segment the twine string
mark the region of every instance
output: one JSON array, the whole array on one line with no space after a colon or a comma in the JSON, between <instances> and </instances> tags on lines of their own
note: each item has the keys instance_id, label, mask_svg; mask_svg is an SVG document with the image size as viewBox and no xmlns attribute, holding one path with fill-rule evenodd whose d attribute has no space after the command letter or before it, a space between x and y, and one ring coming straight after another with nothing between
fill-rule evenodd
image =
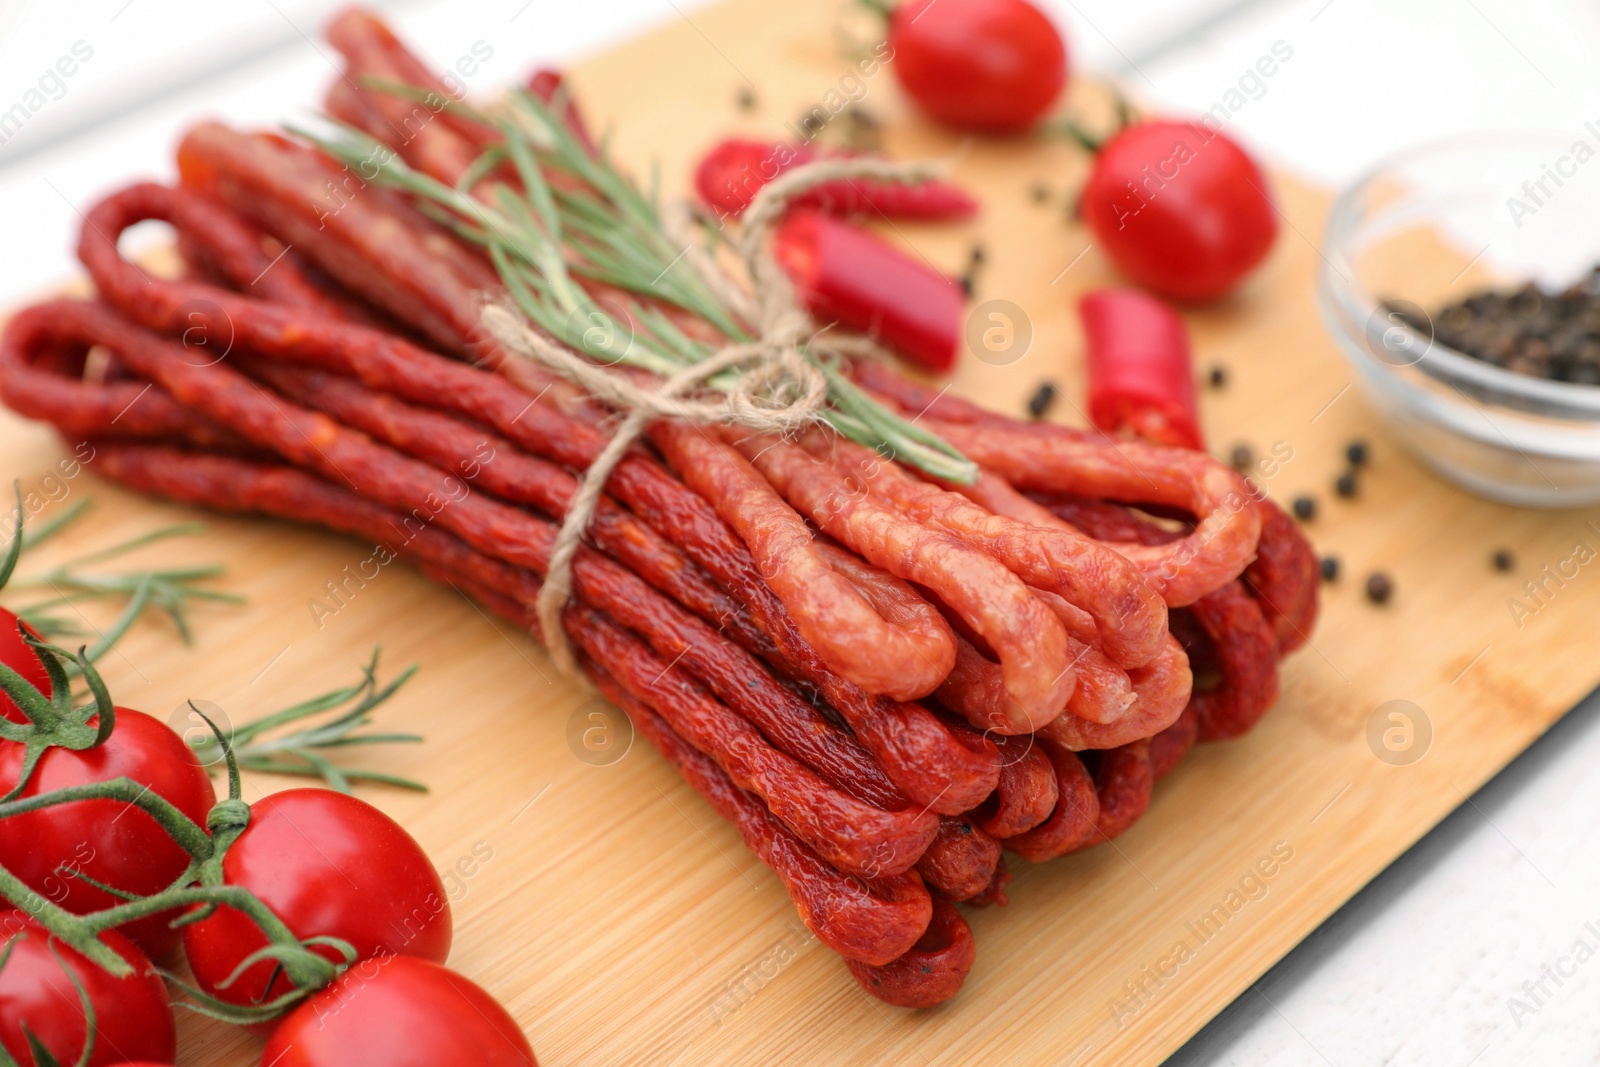
<instances>
[{"instance_id":1,"label":"twine string","mask_svg":"<svg viewBox=\"0 0 1600 1067\"><path fill-rule=\"evenodd\" d=\"M571 595L573 561L611 473L654 418L676 418L700 425L724 425L785 436L824 419L829 385L813 359L858 355L876 348L867 338L817 333L771 248L771 234L790 202L816 186L833 181L863 179L911 184L942 176L947 168L936 162L898 162L866 158L821 159L789 170L761 188L745 212L735 247L743 264L748 290L695 239L692 210L684 201L672 205L662 219L669 235L686 248L682 259L738 320L755 325L755 341L732 343L662 380L643 380L636 372L598 365L533 328L508 299L488 301L480 313L483 326L507 353L536 363L625 414L605 448L583 473L558 531L536 607L544 641L557 669L578 678L576 658L561 623L561 614ZM727 370L738 372L721 397L707 400L690 395Z\"/></svg>"}]
</instances>

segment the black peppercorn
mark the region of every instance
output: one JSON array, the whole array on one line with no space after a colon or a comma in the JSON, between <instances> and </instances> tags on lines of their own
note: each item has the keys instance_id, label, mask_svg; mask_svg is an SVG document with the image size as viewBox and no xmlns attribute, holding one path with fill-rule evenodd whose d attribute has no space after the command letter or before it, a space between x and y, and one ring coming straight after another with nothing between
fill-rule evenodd
<instances>
[{"instance_id":1,"label":"black peppercorn","mask_svg":"<svg viewBox=\"0 0 1600 1067\"><path fill-rule=\"evenodd\" d=\"M968 266L958 281L967 296L971 297L975 291L978 272L987 259L986 250L982 244L975 244L970 248Z\"/></svg>"},{"instance_id":2,"label":"black peppercorn","mask_svg":"<svg viewBox=\"0 0 1600 1067\"><path fill-rule=\"evenodd\" d=\"M1224 387L1227 383L1227 369L1221 365L1215 365L1209 369L1208 378L1209 385L1213 388L1219 389Z\"/></svg>"},{"instance_id":3,"label":"black peppercorn","mask_svg":"<svg viewBox=\"0 0 1600 1067\"><path fill-rule=\"evenodd\" d=\"M1352 498L1357 494L1358 488L1357 478L1354 471L1347 471L1339 476L1335 482L1335 492L1342 498Z\"/></svg>"},{"instance_id":4,"label":"black peppercorn","mask_svg":"<svg viewBox=\"0 0 1600 1067\"><path fill-rule=\"evenodd\" d=\"M1339 575L1340 565L1337 557L1327 556L1320 560L1320 571L1323 582L1336 582Z\"/></svg>"},{"instance_id":5,"label":"black peppercorn","mask_svg":"<svg viewBox=\"0 0 1600 1067\"><path fill-rule=\"evenodd\" d=\"M1232 468L1241 472L1248 470L1254 464L1254 451L1248 444L1241 443L1234 446L1230 453L1229 463Z\"/></svg>"},{"instance_id":6,"label":"black peppercorn","mask_svg":"<svg viewBox=\"0 0 1600 1067\"><path fill-rule=\"evenodd\" d=\"M878 129L881 125L880 120L871 112L857 103L850 108L850 116L852 121L858 125L872 129Z\"/></svg>"},{"instance_id":7,"label":"black peppercorn","mask_svg":"<svg viewBox=\"0 0 1600 1067\"><path fill-rule=\"evenodd\" d=\"M1381 572L1376 572L1369 576L1366 585L1366 595L1372 603L1381 605L1387 603L1393 595L1393 582L1387 575Z\"/></svg>"},{"instance_id":8,"label":"black peppercorn","mask_svg":"<svg viewBox=\"0 0 1600 1067\"><path fill-rule=\"evenodd\" d=\"M1584 385L1600 385L1600 367L1594 363L1600 352L1593 335L1600 320L1600 294L1591 276L1563 289L1545 290L1530 282L1514 290L1480 291L1439 309L1433 317L1438 326L1435 336L1443 343L1468 356L1515 373Z\"/></svg>"},{"instance_id":9,"label":"black peppercorn","mask_svg":"<svg viewBox=\"0 0 1600 1067\"><path fill-rule=\"evenodd\" d=\"M1053 405L1057 395L1057 387L1052 381L1045 381L1038 386L1027 402L1027 409L1030 416L1035 419L1041 419Z\"/></svg>"},{"instance_id":10,"label":"black peppercorn","mask_svg":"<svg viewBox=\"0 0 1600 1067\"><path fill-rule=\"evenodd\" d=\"M882 123L860 104L856 104L849 107L844 113L848 119L847 142L851 149L861 152L875 152L881 149L879 130Z\"/></svg>"},{"instance_id":11,"label":"black peppercorn","mask_svg":"<svg viewBox=\"0 0 1600 1067\"><path fill-rule=\"evenodd\" d=\"M1316 502L1314 498L1308 495L1301 495L1294 498L1292 502L1292 511L1295 517L1303 522L1312 520L1316 513Z\"/></svg>"},{"instance_id":12,"label":"black peppercorn","mask_svg":"<svg viewBox=\"0 0 1600 1067\"><path fill-rule=\"evenodd\" d=\"M1515 559L1511 551L1505 548L1498 548L1492 555L1491 560L1493 568L1500 572L1509 572L1515 567Z\"/></svg>"},{"instance_id":13,"label":"black peppercorn","mask_svg":"<svg viewBox=\"0 0 1600 1067\"><path fill-rule=\"evenodd\" d=\"M1348 461L1353 468L1365 466L1369 459L1369 449L1367 443L1361 440L1351 441L1346 448L1346 454Z\"/></svg>"}]
</instances>

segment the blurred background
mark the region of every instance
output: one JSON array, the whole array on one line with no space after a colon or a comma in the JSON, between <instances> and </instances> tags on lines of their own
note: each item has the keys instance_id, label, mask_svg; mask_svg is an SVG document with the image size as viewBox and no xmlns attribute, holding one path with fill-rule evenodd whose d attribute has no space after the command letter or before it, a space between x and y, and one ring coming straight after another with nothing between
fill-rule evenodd
<instances>
[{"instance_id":1,"label":"blurred background","mask_svg":"<svg viewBox=\"0 0 1600 1067\"><path fill-rule=\"evenodd\" d=\"M1149 105L1191 112L1208 110L1234 88L1247 94L1228 127L1274 164L1333 186L1341 185L1385 155L1422 138L1472 129L1536 126L1582 134L1585 121L1600 121L1600 68L1592 61L1600 38L1600 6L1586 0L1551 0L1535 5L1497 0L1039 0L1065 29L1074 65L1119 77L1129 95ZM0 123L0 195L28 210L9 222L8 238L41 253L27 265L7 261L0 281L9 295L28 290L30 268L41 282L70 271L62 235L72 229L73 205L130 171L163 172L174 133L186 117L223 111L241 123L272 122L309 111L334 67L318 30L337 4L323 0L248 0L224 5L193 0L78 0L73 4L0 2L0 113L22 101L59 57L90 52L70 78L52 78L43 103L21 122ZM480 89L539 63L565 63L664 21L694 18L696 0L593 0L580 4L546 0L373 0L442 68L482 39L497 52L470 81ZM1275 76L1241 86L1240 78L1278 40L1294 53Z\"/></svg>"},{"instance_id":2,"label":"blurred background","mask_svg":"<svg viewBox=\"0 0 1600 1067\"><path fill-rule=\"evenodd\" d=\"M1600 753L1593 699L1480 792L1203 1031L1176 1058L1184 1064L1592 1063L1600 1046L1600 962L1578 967L1554 984L1544 976L1582 940L1600 953L1600 899L1574 892L1596 869L1589 814L1600 808L1600 780L1588 772ZM1589 0L1203 0L1037 0L1065 29L1074 68L1115 78L1140 105L1194 115L1230 100L1229 131L1276 168L1337 190L1397 148L1467 130L1533 127L1600 144L1600 5ZM89 0L25 3L0 2L0 199L11 205L0 289L7 305L56 287L76 273L69 243L82 203L131 174L167 175L172 144L183 125L202 114L224 113L244 125L308 116L335 66L318 32L336 5L316 0ZM561 65L663 22L696 19L693 0L409 0L372 0L439 70L483 41L493 49L467 87L484 91L539 64ZM1277 43L1292 53L1269 79L1251 69ZM1524 1003L1543 978L1545 992L1532 1012L1514 1010L1513 997Z\"/></svg>"}]
</instances>

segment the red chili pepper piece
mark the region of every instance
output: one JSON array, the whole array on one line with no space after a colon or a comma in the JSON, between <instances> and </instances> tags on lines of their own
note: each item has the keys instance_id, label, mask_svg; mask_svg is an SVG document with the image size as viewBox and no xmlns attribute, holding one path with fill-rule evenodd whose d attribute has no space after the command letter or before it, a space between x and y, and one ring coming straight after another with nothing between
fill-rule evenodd
<instances>
[{"instance_id":1,"label":"red chili pepper piece","mask_svg":"<svg viewBox=\"0 0 1600 1067\"><path fill-rule=\"evenodd\" d=\"M1096 427L1109 432L1126 431L1153 442L1202 450L1190 348L1184 323L1172 308L1155 296L1133 289L1101 289L1082 297L1079 308L1086 336L1089 392L1089 418Z\"/></svg>"},{"instance_id":2,"label":"red chili pepper piece","mask_svg":"<svg viewBox=\"0 0 1600 1067\"><path fill-rule=\"evenodd\" d=\"M879 214L892 217L931 220L965 219L976 213L979 203L957 185L935 180L912 184L859 179L839 179L821 184L791 201L797 207L812 207L834 215ZM719 213L737 216L747 208L761 188L788 169L819 158L812 146L730 139L715 145L696 168L695 187L702 200ZM847 154L827 153L823 158L837 158Z\"/></svg>"},{"instance_id":3,"label":"red chili pepper piece","mask_svg":"<svg viewBox=\"0 0 1600 1067\"><path fill-rule=\"evenodd\" d=\"M837 322L875 337L917 364L939 373L951 370L959 350L965 299L959 285L865 230L814 211L794 212L779 225L775 252L807 308L820 322Z\"/></svg>"},{"instance_id":4,"label":"red chili pepper piece","mask_svg":"<svg viewBox=\"0 0 1600 1067\"><path fill-rule=\"evenodd\" d=\"M694 181L697 193L706 204L720 213L737 216L747 208L759 190L789 167L814 160L815 154L811 147L728 138L713 146L696 167Z\"/></svg>"},{"instance_id":5,"label":"red chili pepper piece","mask_svg":"<svg viewBox=\"0 0 1600 1067\"><path fill-rule=\"evenodd\" d=\"M573 95L569 92L563 94L564 84L563 74L558 70L542 68L533 72L528 79L526 87L547 104L552 104L559 94L564 95L563 120L571 132L586 148L591 155L598 156L598 149Z\"/></svg>"}]
</instances>

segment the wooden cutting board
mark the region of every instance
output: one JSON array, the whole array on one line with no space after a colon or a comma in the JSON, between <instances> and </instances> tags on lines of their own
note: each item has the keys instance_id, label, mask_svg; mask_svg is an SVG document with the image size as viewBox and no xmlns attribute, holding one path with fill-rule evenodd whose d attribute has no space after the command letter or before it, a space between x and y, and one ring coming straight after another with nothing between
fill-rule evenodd
<instances>
[{"instance_id":1,"label":"wooden cutting board","mask_svg":"<svg viewBox=\"0 0 1600 1067\"><path fill-rule=\"evenodd\" d=\"M387 727L427 734L425 745L361 756L434 786L430 797L363 789L421 840L451 885L457 935L451 963L510 1006L546 1064L1138 1064L1158 1062L1590 690L1600 674L1587 633L1597 590L1593 568L1563 563L1600 547L1595 512L1533 513L1487 504L1432 479L1383 433L1319 322L1312 289L1328 195L1280 177L1284 233L1268 265L1233 300L1189 315L1201 367L1226 365L1229 384L1202 397L1209 440L1223 454L1240 441L1289 458L1264 482L1278 500L1311 491L1322 504L1309 533L1345 566L1310 646L1286 665L1280 705L1247 740L1198 749L1159 790L1149 815L1111 846L1035 868L1015 860L1009 907L972 912L978 959L963 994L935 1011L906 1013L869 998L800 924L778 881L644 743L609 734L606 707L561 680L526 636L397 564L332 601L328 590L371 554L370 546L277 522L216 519L204 537L151 550L154 561L220 561L246 606L202 608L188 649L160 621L139 625L103 665L118 701L164 716L189 697L211 700L238 722L347 681L378 641L391 667L417 661L423 670L381 717ZM715 137L738 130L775 139L809 107L836 108L853 93L883 122L894 155L955 155L957 179L983 198L983 215L969 226L900 228L894 235L938 266L959 273L976 242L988 253L976 286L980 333L1008 300L1032 332L1026 352L963 358L954 389L1011 412L1046 378L1063 387L1058 416L1081 422L1081 348L1074 297L1114 278L1103 256L1065 215L1066 190L1083 176L1083 156L1062 143L960 140L911 116L886 70L864 76L840 46L869 41L872 27L834 6L738 0L685 18L579 66L572 76L594 119L614 126L617 152L641 170L658 160L667 189L682 189L694 156ZM25 565L24 572L192 513L131 495L88 474L61 478L62 446L47 430L0 415L4 467L35 489L57 470L42 520L76 499L94 498L94 519ZM253 1064L260 1045L237 1030L185 1016L180 1064ZM1357 500L1331 495L1346 442L1369 438L1374 455ZM1520 623L1507 604L1548 565L1569 575ZM1367 604L1360 586L1374 568L1392 574L1398 592L1386 608ZM1513 573L1494 573L1488 555L1502 544L1517 554ZM1085 84L1072 104L1092 113L1100 94ZM253 798L287 783L258 776L246 788ZM755 92L753 112L735 107L741 88Z\"/></svg>"}]
</instances>

